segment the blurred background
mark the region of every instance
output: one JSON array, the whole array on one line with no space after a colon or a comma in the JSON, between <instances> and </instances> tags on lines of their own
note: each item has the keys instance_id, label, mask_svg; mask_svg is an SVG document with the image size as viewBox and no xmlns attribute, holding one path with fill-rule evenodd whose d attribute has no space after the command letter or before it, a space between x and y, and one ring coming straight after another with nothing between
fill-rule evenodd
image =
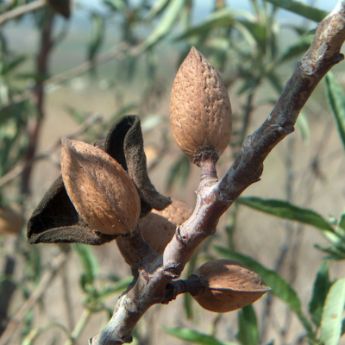
<instances>
[{"instance_id":1,"label":"blurred background","mask_svg":"<svg viewBox=\"0 0 345 345\"><path fill-rule=\"evenodd\" d=\"M219 176L223 175L238 153L244 138L266 118L300 57L309 47L317 25L337 3L332 0L302 2L267 0L226 1L222 0L102 0L48 1L0 0L0 344L84 344L106 324L116 299L130 281L130 271L120 255L114 242L98 247L75 245L28 245L26 238L26 221L59 173L60 138L66 136L92 143L105 136L113 124L125 114L138 114L141 118L151 179L161 192L184 201L192 208L200 173L178 149L169 130L169 94L176 70L192 46L196 46L219 71L228 90L233 110L233 131L231 143L219 161ZM343 277L345 217L344 152L345 142L344 65L340 64L315 91L303 110L294 133L278 146L267 159L261 181L246 190L243 197L222 217L216 235L205 242L185 269L186 276L210 258L226 257L238 260L262 275L273 291L252 306L237 312L218 314L202 310L189 296L180 296L170 304L151 308L138 325L132 344L182 344L188 342L200 344L308 344L322 336L323 307L333 282Z\"/></svg>"}]
</instances>

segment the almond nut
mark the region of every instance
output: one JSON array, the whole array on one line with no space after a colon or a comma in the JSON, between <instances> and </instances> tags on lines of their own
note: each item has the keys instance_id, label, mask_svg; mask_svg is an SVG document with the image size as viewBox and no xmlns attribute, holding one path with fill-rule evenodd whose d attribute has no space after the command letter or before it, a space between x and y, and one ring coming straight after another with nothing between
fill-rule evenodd
<instances>
[{"instance_id":1,"label":"almond nut","mask_svg":"<svg viewBox=\"0 0 345 345\"><path fill-rule=\"evenodd\" d=\"M158 253L162 254L166 246L170 241L174 235L177 226L182 224L191 215L191 211L185 203L174 199L170 205L161 211L154 210L144 217L139 222L139 230L143 238L150 246L153 249Z\"/></svg>"},{"instance_id":2,"label":"almond nut","mask_svg":"<svg viewBox=\"0 0 345 345\"><path fill-rule=\"evenodd\" d=\"M108 154L101 149L83 142L65 139L62 144L61 159L61 168L63 181L68 195L77 211L84 221L91 227L105 234L125 234L133 230L138 223L140 212L140 200L136 187L120 164Z\"/></svg>"},{"instance_id":3,"label":"almond nut","mask_svg":"<svg viewBox=\"0 0 345 345\"><path fill-rule=\"evenodd\" d=\"M218 73L198 50L192 48L180 67L173 83L170 102L170 119L172 131L175 139L178 145L192 160L195 164L200 165L200 161L211 156L216 160L228 145L230 140L231 128L231 107L227 91Z\"/></svg>"},{"instance_id":4,"label":"almond nut","mask_svg":"<svg viewBox=\"0 0 345 345\"><path fill-rule=\"evenodd\" d=\"M232 311L243 307L254 302L270 289L264 284L259 276L255 272L251 271L235 262L227 260L214 260L201 266L196 273L206 287L198 294L193 296L196 301L204 308L208 310L220 313Z\"/></svg>"}]
</instances>

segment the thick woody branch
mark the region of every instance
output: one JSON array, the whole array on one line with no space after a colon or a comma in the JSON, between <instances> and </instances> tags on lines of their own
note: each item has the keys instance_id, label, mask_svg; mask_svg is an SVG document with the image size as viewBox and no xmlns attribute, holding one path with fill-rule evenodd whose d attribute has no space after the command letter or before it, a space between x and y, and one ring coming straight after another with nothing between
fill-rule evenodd
<instances>
[{"instance_id":1,"label":"thick woody branch","mask_svg":"<svg viewBox=\"0 0 345 345\"><path fill-rule=\"evenodd\" d=\"M91 345L119 345L130 340L133 328L141 317L150 306L156 303L164 303L170 300L167 296L171 293L171 298L184 291L185 287L175 280L179 275L199 244L207 237L214 233L220 217L244 189L260 179L263 169L263 162L272 149L287 135L293 131L297 116L318 83L331 67L343 59L340 50L345 37L345 2L341 2L333 12L321 22L316 32L314 40L310 48L299 63L272 111L262 125L245 140L241 152L233 165L219 182L215 178L216 174L211 166L204 166L203 174L197 194L197 199L194 211L190 218L176 230L176 234L167 246L163 255L163 263L160 258L140 267L137 280L126 294L121 297L117 303L113 316L108 324L101 334L89 341ZM171 292L171 285L176 286L175 292Z\"/></svg>"}]
</instances>

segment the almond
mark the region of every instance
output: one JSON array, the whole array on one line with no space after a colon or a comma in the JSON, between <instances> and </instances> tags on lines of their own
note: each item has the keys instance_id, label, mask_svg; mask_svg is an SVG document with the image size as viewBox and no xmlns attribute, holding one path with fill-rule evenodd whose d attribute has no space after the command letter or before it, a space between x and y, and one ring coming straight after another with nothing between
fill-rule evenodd
<instances>
[{"instance_id":1,"label":"almond","mask_svg":"<svg viewBox=\"0 0 345 345\"><path fill-rule=\"evenodd\" d=\"M125 234L133 230L138 223L140 212L140 200L136 187L120 164L108 154L101 149L83 142L65 139L62 144L61 159L61 168L63 181L68 195L81 218L91 227L102 233L111 235L116 234Z\"/></svg>"},{"instance_id":2,"label":"almond","mask_svg":"<svg viewBox=\"0 0 345 345\"><path fill-rule=\"evenodd\" d=\"M170 102L170 119L173 135L178 145L192 160L195 164L200 165L200 161L206 158L210 155L217 159L227 146L229 144L231 131L231 107L227 91L218 73L198 50L192 48L180 67L173 83Z\"/></svg>"},{"instance_id":3,"label":"almond","mask_svg":"<svg viewBox=\"0 0 345 345\"><path fill-rule=\"evenodd\" d=\"M158 253L162 254L166 246L170 241L174 235L177 226L182 224L191 214L192 212L186 204L174 199L170 205L161 211L154 210L139 221L139 231L146 242Z\"/></svg>"},{"instance_id":4,"label":"almond","mask_svg":"<svg viewBox=\"0 0 345 345\"><path fill-rule=\"evenodd\" d=\"M254 302L270 289L264 284L259 276L255 272L251 271L235 262L227 260L214 260L201 266L196 273L206 287L198 294L193 296L198 303L204 308L208 310L220 313L232 311L243 307Z\"/></svg>"}]
</instances>

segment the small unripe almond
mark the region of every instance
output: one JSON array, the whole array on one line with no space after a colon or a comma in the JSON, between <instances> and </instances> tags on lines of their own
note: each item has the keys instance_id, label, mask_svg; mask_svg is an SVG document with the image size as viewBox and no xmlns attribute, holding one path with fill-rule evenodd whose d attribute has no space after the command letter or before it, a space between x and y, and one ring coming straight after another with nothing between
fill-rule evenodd
<instances>
[{"instance_id":1,"label":"small unripe almond","mask_svg":"<svg viewBox=\"0 0 345 345\"><path fill-rule=\"evenodd\" d=\"M61 168L63 181L68 195L77 211L83 220L91 227L102 233L111 235L120 234L125 234L133 230L138 223L140 212L140 201L138 193L134 184L120 164L108 154L101 149L83 142L65 139L62 144L61 157Z\"/></svg>"},{"instance_id":2,"label":"small unripe almond","mask_svg":"<svg viewBox=\"0 0 345 345\"><path fill-rule=\"evenodd\" d=\"M193 296L198 303L204 308L208 310L220 313L232 311L243 307L254 302L269 290L269 289L255 272L251 271L235 262L227 260L214 260L201 266L196 273L199 277L205 286L204 290L198 294Z\"/></svg>"},{"instance_id":3,"label":"small unripe almond","mask_svg":"<svg viewBox=\"0 0 345 345\"><path fill-rule=\"evenodd\" d=\"M144 217L139 222L139 230L144 239L157 253L162 254L166 246L170 241L174 235L177 226L182 224L190 216L192 211L190 209L185 203L174 199L170 205L161 211L154 210Z\"/></svg>"},{"instance_id":4,"label":"small unripe almond","mask_svg":"<svg viewBox=\"0 0 345 345\"><path fill-rule=\"evenodd\" d=\"M192 159L195 164L199 165L200 161L211 156L216 159L224 150L229 143L231 131L231 107L227 91L218 73L209 63L202 54L194 48L192 48L180 67L173 83L170 102L170 119L172 131L175 139L179 147Z\"/></svg>"},{"instance_id":5,"label":"small unripe almond","mask_svg":"<svg viewBox=\"0 0 345 345\"><path fill-rule=\"evenodd\" d=\"M24 220L22 216L17 212L10 208L6 207L0 207L0 234L18 234L20 231L24 223Z\"/></svg>"}]
</instances>

